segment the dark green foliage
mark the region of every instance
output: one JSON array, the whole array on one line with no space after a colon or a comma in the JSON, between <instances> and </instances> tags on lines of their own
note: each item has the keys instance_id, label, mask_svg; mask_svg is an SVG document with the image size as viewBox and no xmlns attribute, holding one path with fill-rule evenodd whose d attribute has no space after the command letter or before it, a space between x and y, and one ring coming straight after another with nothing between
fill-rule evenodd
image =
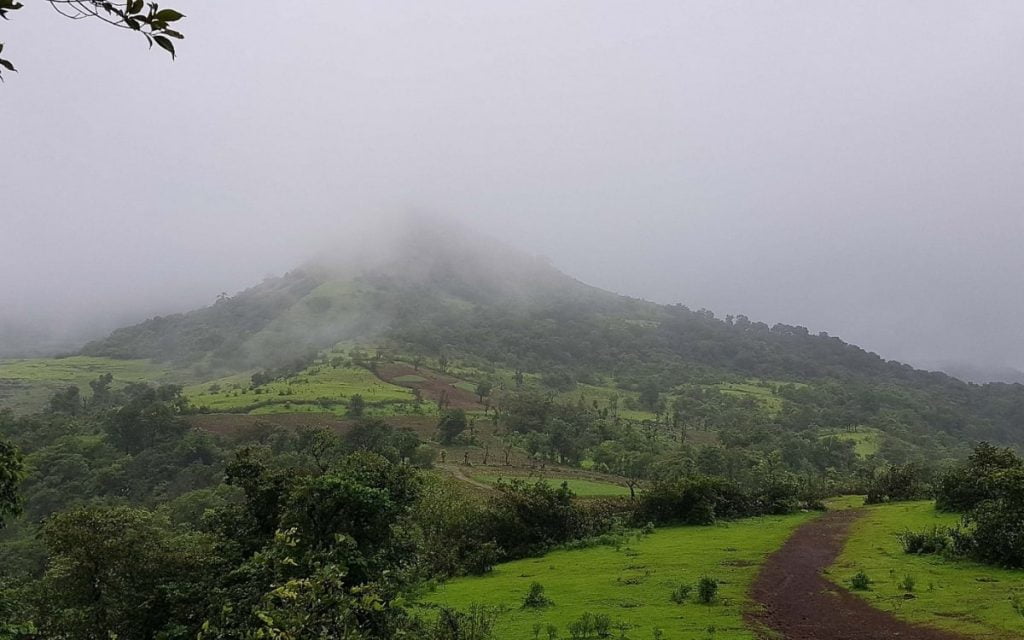
<instances>
[{"instance_id":1,"label":"dark green foliage","mask_svg":"<svg viewBox=\"0 0 1024 640\"><path fill-rule=\"evenodd\" d=\"M213 551L211 538L200 534L175 531L167 522L148 511L126 507L84 508L60 514L47 521L42 531L50 559L46 574L31 592L30 599L43 635L47 637L80 638L84 640L115 635L127 639L149 639L164 633L176 633L177 626L190 623L194 630L205 613L206 599L219 563Z\"/></svg>"},{"instance_id":2,"label":"dark green foliage","mask_svg":"<svg viewBox=\"0 0 1024 640\"><path fill-rule=\"evenodd\" d=\"M929 529L918 532L907 530L897 535L905 553L912 554L946 554L953 546L953 541L948 528L934 526Z\"/></svg>"},{"instance_id":3,"label":"dark green foliage","mask_svg":"<svg viewBox=\"0 0 1024 640\"><path fill-rule=\"evenodd\" d=\"M703 604L711 604L716 601L718 593L719 585L718 581L714 578L707 576L702 576L698 582L697 587L697 601Z\"/></svg>"},{"instance_id":4,"label":"dark green foliage","mask_svg":"<svg viewBox=\"0 0 1024 640\"><path fill-rule=\"evenodd\" d=\"M863 571L860 571L852 577L850 581L851 587L853 590L865 591L870 589L872 581Z\"/></svg>"},{"instance_id":5,"label":"dark green foliage","mask_svg":"<svg viewBox=\"0 0 1024 640\"><path fill-rule=\"evenodd\" d=\"M355 394L348 400L347 413L350 417L360 417L364 414L365 408L365 401L361 394Z\"/></svg>"},{"instance_id":6,"label":"dark green foliage","mask_svg":"<svg viewBox=\"0 0 1024 640\"><path fill-rule=\"evenodd\" d=\"M445 607L439 610L436 622L426 628L422 637L428 640L488 640L492 635L498 612L492 608L473 606L467 611L460 611Z\"/></svg>"},{"instance_id":7,"label":"dark green foliage","mask_svg":"<svg viewBox=\"0 0 1024 640\"><path fill-rule=\"evenodd\" d=\"M5 526L5 517L21 514L22 500L19 490L19 486L25 474L21 454L13 445L0 439L0 530Z\"/></svg>"},{"instance_id":8,"label":"dark green foliage","mask_svg":"<svg viewBox=\"0 0 1024 640\"><path fill-rule=\"evenodd\" d=\"M542 608L550 606L554 604L545 594L543 585L538 582L532 582L527 593L523 599L522 608Z\"/></svg>"},{"instance_id":9,"label":"dark green foliage","mask_svg":"<svg viewBox=\"0 0 1024 640\"><path fill-rule=\"evenodd\" d=\"M972 527L973 546L975 555L981 561L1001 566L1019 568L1024 566L1024 470L1017 469L1005 473L1000 482L1001 492L997 498L983 501L965 515L965 519Z\"/></svg>"},{"instance_id":10,"label":"dark green foliage","mask_svg":"<svg viewBox=\"0 0 1024 640\"><path fill-rule=\"evenodd\" d=\"M461 409L451 409L443 412L438 423L438 436L441 443L448 445L452 444L458 436L466 430L467 426L467 422L465 412Z\"/></svg>"},{"instance_id":11,"label":"dark green foliage","mask_svg":"<svg viewBox=\"0 0 1024 640\"><path fill-rule=\"evenodd\" d=\"M670 594L670 600L676 604L683 604L687 602L692 591L692 585L683 583L677 586Z\"/></svg>"},{"instance_id":12,"label":"dark green foliage","mask_svg":"<svg viewBox=\"0 0 1024 640\"><path fill-rule=\"evenodd\" d=\"M948 511L965 512L974 508L984 501L998 497L1005 491L1001 486L1007 473L1024 468L1024 461L1008 448L998 448L984 442L976 446L965 464L944 474L939 480L936 492L936 504L939 509Z\"/></svg>"},{"instance_id":13,"label":"dark green foliage","mask_svg":"<svg viewBox=\"0 0 1024 640\"><path fill-rule=\"evenodd\" d=\"M591 532L584 530L584 521L581 510L573 503L574 494L564 483L556 488L541 480L531 483L515 480L508 482L498 482L497 494L489 500L485 525L488 539L492 540L510 557L522 557L580 537Z\"/></svg>"},{"instance_id":14,"label":"dark green foliage","mask_svg":"<svg viewBox=\"0 0 1024 640\"><path fill-rule=\"evenodd\" d=\"M641 495L636 515L639 521L660 524L676 522L691 524L710 524L721 518L731 518L747 515L755 515L756 508L749 495L745 494L738 486L723 479L704 476L696 476L672 482L658 482Z\"/></svg>"},{"instance_id":15,"label":"dark green foliage","mask_svg":"<svg viewBox=\"0 0 1024 640\"><path fill-rule=\"evenodd\" d=\"M879 470L875 475L868 488L866 503L870 504L921 499L929 497L931 492L927 471L919 465L911 463L902 465L892 465Z\"/></svg>"}]
</instances>

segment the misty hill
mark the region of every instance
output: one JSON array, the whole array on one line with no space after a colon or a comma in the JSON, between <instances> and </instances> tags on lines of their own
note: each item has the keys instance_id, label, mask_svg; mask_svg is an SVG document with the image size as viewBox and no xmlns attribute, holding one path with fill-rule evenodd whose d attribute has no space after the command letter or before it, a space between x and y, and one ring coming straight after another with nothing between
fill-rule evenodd
<instances>
[{"instance_id":1,"label":"misty hill","mask_svg":"<svg viewBox=\"0 0 1024 640\"><path fill-rule=\"evenodd\" d=\"M800 326L768 325L741 316L718 319L712 312L675 305L659 305L607 292L581 283L544 262L491 241L429 232L415 233L395 251L382 251L387 259L366 259L360 264L335 264L325 258L196 311L151 319L84 346L81 354L119 358L147 358L210 373L255 368L271 369L309 360L318 351L342 341L371 342L401 352L433 357L441 353L486 367L497 366L540 374L562 391L578 383L600 382L634 390L647 386L667 394L680 385L755 378L776 383L786 403L775 421L784 429L869 426L898 434L906 440L937 433L962 441L986 438L1024 442L1024 387L1017 385L971 385L941 373L921 371Z\"/></svg>"}]
</instances>

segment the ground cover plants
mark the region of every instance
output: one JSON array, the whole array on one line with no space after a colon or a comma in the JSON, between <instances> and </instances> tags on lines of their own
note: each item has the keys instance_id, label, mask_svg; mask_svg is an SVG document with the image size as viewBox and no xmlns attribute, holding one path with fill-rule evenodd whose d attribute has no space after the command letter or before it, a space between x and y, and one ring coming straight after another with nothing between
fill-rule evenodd
<instances>
[{"instance_id":1,"label":"ground cover plants","mask_svg":"<svg viewBox=\"0 0 1024 640\"><path fill-rule=\"evenodd\" d=\"M902 537L909 531L943 530L960 524L959 514L936 511L933 501L916 501L867 507L865 515L852 526L851 534L841 554L829 571L829 577L838 584L849 587L854 576L861 572L870 578L870 589L854 591L874 606L909 621L959 632L971 637L1018 639L1024 632L1024 619L1014 609L1014 598L1024 592L1024 571L993 567L968 560L949 558L939 554L905 553Z\"/></svg>"},{"instance_id":2,"label":"ground cover plants","mask_svg":"<svg viewBox=\"0 0 1024 640\"><path fill-rule=\"evenodd\" d=\"M694 526L669 527L636 537L619 546L602 545L578 550L554 551L543 556L499 564L487 575L455 579L443 584L423 599L426 604L465 608L475 604L501 608L494 637L499 640L531 638L535 627L543 633L550 624L557 629L559 639L571 637L570 627L586 615L607 617L617 638L616 625L622 625L630 638L651 638L657 628L665 640L711 637L730 640L749 639L755 637L743 622L743 609L750 604L746 593L765 555L777 548L795 527L815 516L805 513L785 516L744 519L708 527ZM522 598L533 583L541 584L553 607L522 609ZM701 592L710 604L701 603Z\"/></svg>"}]
</instances>

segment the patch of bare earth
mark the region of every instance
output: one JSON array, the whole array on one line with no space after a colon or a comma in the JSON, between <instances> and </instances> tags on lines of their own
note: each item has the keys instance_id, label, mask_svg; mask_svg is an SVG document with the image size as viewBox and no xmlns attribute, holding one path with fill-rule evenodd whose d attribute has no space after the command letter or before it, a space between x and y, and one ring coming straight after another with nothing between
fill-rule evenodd
<instances>
[{"instance_id":1,"label":"patch of bare earth","mask_svg":"<svg viewBox=\"0 0 1024 640\"><path fill-rule=\"evenodd\" d=\"M790 640L966 640L964 636L945 631L913 625L871 606L867 602L826 579L822 572L832 565L842 548L852 523L864 513L860 510L852 509L828 513L799 527L781 548L769 556L752 588L753 599L762 606L748 615L749 621L761 628L770 630L784 639Z\"/></svg>"},{"instance_id":2,"label":"patch of bare earth","mask_svg":"<svg viewBox=\"0 0 1024 640\"><path fill-rule=\"evenodd\" d=\"M437 403L444 393L448 402L448 407L475 410L479 410L484 407L478 402L475 394L455 386L460 380L450 376L422 368L417 370L412 366L399 362L378 364L375 369L376 375L386 382L406 388L419 390L424 400ZM416 376L424 380L411 382L395 379Z\"/></svg>"}]
</instances>

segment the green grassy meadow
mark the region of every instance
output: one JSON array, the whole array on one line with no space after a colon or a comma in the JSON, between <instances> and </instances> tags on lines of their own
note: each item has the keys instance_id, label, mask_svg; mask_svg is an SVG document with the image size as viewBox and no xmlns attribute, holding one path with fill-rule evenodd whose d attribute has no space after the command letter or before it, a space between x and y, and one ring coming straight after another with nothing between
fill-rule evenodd
<instances>
[{"instance_id":1,"label":"green grassy meadow","mask_svg":"<svg viewBox=\"0 0 1024 640\"><path fill-rule=\"evenodd\" d=\"M186 381L182 373L170 371L166 366L146 360L124 360L98 357L75 356L62 358L0 359L0 406L8 406L17 412L40 410L55 391L73 385L78 386L87 398L91 393L88 382L103 374L111 373L117 386L133 382L169 383Z\"/></svg>"},{"instance_id":2,"label":"green grassy meadow","mask_svg":"<svg viewBox=\"0 0 1024 640\"><path fill-rule=\"evenodd\" d=\"M839 440L854 442L854 453L861 458L866 458L878 453L882 443L882 432L877 429L866 427L859 427L852 431L838 431L824 435L823 438L833 437Z\"/></svg>"},{"instance_id":3,"label":"green grassy meadow","mask_svg":"<svg viewBox=\"0 0 1024 640\"><path fill-rule=\"evenodd\" d=\"M779 547L796 526L816 516L810 513L787 516L756 518L705 527L691 526L667 528L634 539L619 548L600 546L580 550L556 551L539 558L524 559L499 565L487 576L453 579L425 597L423 602L465 608L474 604L503 607L494 637L498 640L522 640L534 637L532 630L535 623L557 625L560 639L568 637L567 625L585 612L608 615L614 621L630 624L629 638L652 639L655 629L661 629L665 640L697 639L736 640L756 637L743 621L743 610L751 604L746 594L765 556ZM681 583L695 584L704 574L720 580L719 601L710 605L699 604L692 598L683 604L673 603L669 595ZM554 605L543 609L522 610L521 601L533 581L541 583Z\"/></svg>"},{"instance_id":4,"label":"green grassy meadow","mask_svg":"<svg viewBox=\"0 0 1024 640\"><path fill-rule=\"evenodd\" d=\"M628 496L630 492L628 487L608 482L579 478L544 477L544 481L553 486L559 486L565 481L570 489L579 497L620 496ZM537 480L537 476L507 476L488 474L471 476L477 481L493 485L497 483L499 479L510 480L520 480L528 482L533 482Z\"/></svg>"},{"instance_id":5,"label":"green grassy meadow","mask_svg":"<svg viewBox=\"0 0 1024 640\"><path fill-rule=\"evenodd\" d=\"M348 400L354 395L360 394L367 404L367 415L392 415L397 412L411 414L414 397L409 389L383 382L368 370L361 367L335 367L321 364L312 366L301 372L284 380L271 382L261 386L258 390L248 389L252 371L188 387L185 392L190 402L198 407L205 407L214 412L275 413L289 413L307 411L329 411L340 415L346 413ZM431 405L425 402L421 410L428 411Z\"/></svg>"},{"instance_id":6,"label":"green grassy meadow","mask_svg":"<svg viewBox=\"0 0 1024 640\"><path fill-rule=\"evenodd\" d=\"M896 535L905 529L920 530L934 526L951 526L959 521L958 515L938 512L931 501L869 506L866 515L854 525L851 535L842 553L830 570L830 578L839 584L848 585L849 578L861 569L874 581L870 591L856 592L874 606L909 621L959 632L971 637L1008 639L1024 637L1024 618L1015 611L1009 597L1016 592L1024 599L1024 570L1006 570L963 560L949 560L933 555L908 555L903 552ZM912 598L906 598L900 584L908 574L916 580Z\"/></svg>"},{"instance_id":7,"label":"green grassy meadow","mask_svg":"<svg viewBox=\"0 0 1024 640\"><path fill-rule=\"evenodd\" d=\"M721 392L739 398L751 398L762 404L767 411L772 415L776 415L782 410L782 399L774 393L773 388L767 387L757 384L758 380L752 380L747 383L723 383L716 386Z\"/></svg>"}]
</instances>

